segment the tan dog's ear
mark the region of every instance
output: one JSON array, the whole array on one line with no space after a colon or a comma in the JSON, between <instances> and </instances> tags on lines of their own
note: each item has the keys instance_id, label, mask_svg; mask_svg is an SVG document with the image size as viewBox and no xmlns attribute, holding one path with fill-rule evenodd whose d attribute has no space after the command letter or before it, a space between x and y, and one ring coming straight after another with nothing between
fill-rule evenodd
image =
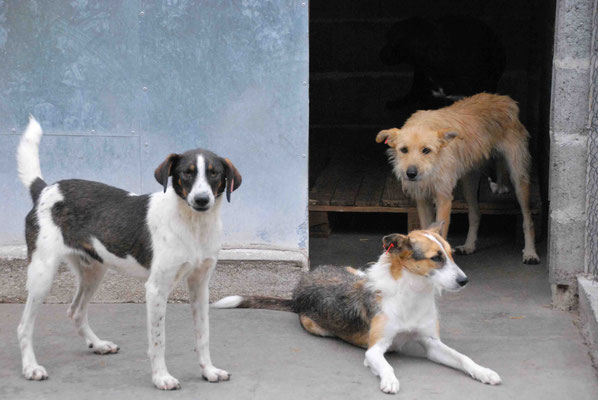
<instances>
[{"instance_id":1,"label":"tan dog's ear","mask_svg":"<svg viewBox=\"0 0 598 400\"><path fill-rule=\"evenodd\" d=\"M399 234L392 234L385 236L382 240L383 246L386 252L390 252L392 253L399 252L399 253L405 250L411 250L412 248L409 237L405 235Z\"/></svg>"},{"instance_id":2,"label":"tan dog's ear","mask_svg":"<svg viewBox=\"0 0 598 400\"><path fill-rule=\"evenodd\" d=\"M447 144L455 138L458 137L458 133L452 130L442 130L437 132L439 140L440 140L443 145Z\"/></svg>"},{"instance_id":3,"label":"tan dog's ear","mask_svg":"<svg viewBox=\"0 0 598 400\"><path fill-rule=\"evenodd\" d=\"M425 229L427 230L435 233L441 235L442 230L445 223L444 219L443 221L438 221L433 223Z\"/></svg>"},{"instance_id":4,"label":"tan dog's ear","mask_svg":"<svg viewBox=\"0 0 598 400\"><path fill-rule=\"evenodd\" d=\"M393 138L401 131L397 128L391 128L393 129L383 130L378 133L376 137L376 142L379 143L383 142L391 147L395 146L394 145Z\"/></svg>"}]
</instances>

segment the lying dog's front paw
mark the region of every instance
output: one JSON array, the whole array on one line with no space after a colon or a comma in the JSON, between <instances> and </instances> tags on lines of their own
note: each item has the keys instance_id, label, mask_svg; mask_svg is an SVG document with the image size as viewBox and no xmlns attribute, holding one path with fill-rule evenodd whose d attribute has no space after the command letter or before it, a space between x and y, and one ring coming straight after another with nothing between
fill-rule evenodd
<instances>
[{"instance_id":1,"label":"lying dog's front paw","mask_svg":"<svg viewBox=\"0 0 598 400\"><path fill-rule=\"evenodd\" d=\"M178 390L181 386L178 380L172 376L168 374L153 376L152 380L157 389L164 390Z\"/></svg>"},{"instance_id":2,"label":"lying dog's front paw","mask_svg":"<svg viewBox=\"0 0 598 400\"><path fill-rule=\"evenodd\" d=\"M476 249L475 245L473 246L465 245L461 245L459 246L455 246L454 250L456 254L463 255L468 255L474 253Z\"/></svg>"},{"instance_id":3,"label":"lying dog's front paw","mask_svg":"<svg viewBox=\"0 0 598 400\"><path fill-rule=\"evenodd\" d=\"M380 388L384 393L391 394L396 394L399 390L399 382L397 378L393 375L392 374L381 378L380 384Z\"/></svg>"},{"instance_id":4,"label":"lying dog's front paw","mask_svg":"<svg viewBox=\"0 0 598 400\"><path fill-rule=\"evenodd\" d=\"M23 367L23 374L26 379L39 381L48 379L48 375L44 367L36 364Z\"/></svg>"},{"instance_id":5,"label":"lying dog's front paw","mask_svg":"<svg viewBox=\"0 0 598 400\"><path fill-rule=\"evenodd\" d=\"M209 366L202 369L202 377L206 380L213 383L221 381L227 381L230 379L230 375L227 371L217 368L213 366Z\"/></svg>"},{"instance_id":6,"label":"lying dog's front paw","mask_svg":"<svg viewBox=\"0 0 598 400\"><path fill-rule=\"evenodd\" d=\"M109 354L114 354L118 352L120 348L119 347L119 346L111 342L102 340L102 341L97 342L88 344L89 348L93 349L94 353L102 355Z\"/></svg>"},{"instance_id":7,"label":"lying dog's front paw","mask_svg":"<svg viewBox=\"0 0 598 400\"><path fill-rule=\"evenodd\" d=\"M482 367L478 367L472 374L472 377L477 380L483 383L493 385L497 385L501 383L501 378L497 373L490 369Z\"/></svg>"}]
</instances>

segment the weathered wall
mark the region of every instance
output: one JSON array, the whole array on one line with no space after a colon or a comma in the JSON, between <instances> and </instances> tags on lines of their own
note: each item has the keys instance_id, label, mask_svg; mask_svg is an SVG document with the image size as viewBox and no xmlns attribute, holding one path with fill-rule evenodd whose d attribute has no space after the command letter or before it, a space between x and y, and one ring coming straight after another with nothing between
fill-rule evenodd
<instances>
[{"instance_id":1,"label":"weathered wall","mask_svg":"<svg viewBox=\"0 0 598 400\"><path fill-rule=\"evenodd\" d=\"M73 177L97 180L136 192L156 191L160 188L153 178L153 169L170 153L197 147L205 147L231 159L243 174L243 185L223 209L226 244L239 247L259 246L307 251L308 43L308 8L305 1L287 0L190 1L180 0L57 1L11 0L0 2L0 189L3 197L0 219L0 245L23 243L23 219L30 207L29 196L17 179L14 155L19 137L30 113L38 118L46 132L41 144L42 170L47 181Z\"/></svg>"},{"instance_id":2,"label":"weathered wall","mask_svg":"<svg viewBox=\"0 0 598 400\"><path fill-rule=\"evenodd\" d=\"M549 243L549 261L550 281L552 285L554 306L565 309L573 305L576 288L576 275L584 271L586 210L586 181L589 103L591 45L593 24L594 0L558 0L555 27L555 35L550 133L551 137Z\"/></svg>"}]
</instances>

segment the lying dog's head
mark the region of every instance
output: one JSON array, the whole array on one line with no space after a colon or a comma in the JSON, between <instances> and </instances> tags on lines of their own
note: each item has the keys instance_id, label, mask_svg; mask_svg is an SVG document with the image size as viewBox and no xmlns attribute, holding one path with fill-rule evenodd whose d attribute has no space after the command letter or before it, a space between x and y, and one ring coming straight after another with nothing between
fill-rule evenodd
<instances>
[{"instance_id":1,"label":"lying dog's head","mask_svg":"<svg viewBox=\"0 0 598 400\"><path fill-rule=\"evenodd\" d=\"M425 179L432 173L443 150L454 138L458 136L456 132L445 130L437 131L424 128L411 127L400 129L396 128L380 131L375 139L379 143L384 142L390 146L389 155L394 161L397 174L400 174L402 180L410 182L417 182Z\"/></svg>"},{"instance_id":2,"label":"lying dog's head","mask_svg":"<svg viewBox=\"0 0 598 400\"><path fill-rule=\"evenodd\" d=\"M412 231L409 235L391 234L383 238L383 245L391 260L391 272L394 278L399 280L403 269L429 279L436 288L452 291L457 291L467 284L468 279L461 269L457 266L453 259L451 247L440 235L443 223L435 223L426 230L420 230Z\"/></svg>"},{"instance_id":3,"label":"lying dog's head","mask_svg":"<svg viewBox=\"0 0 598 400\"><path fill-rule=\"evenodd\" d=\"M172 186L177 195L183 199L196 211L206 211L212 207L216 198L226 191L226 196L229 203L231 193L241 185L242 177L231 161L226 158L222 158L207 150L197 149L188 151L182 154L171 154L159 165L154 174L155 178L163 187L166 193L169 177L172 176Z\"/></svg>"}]
</instances>

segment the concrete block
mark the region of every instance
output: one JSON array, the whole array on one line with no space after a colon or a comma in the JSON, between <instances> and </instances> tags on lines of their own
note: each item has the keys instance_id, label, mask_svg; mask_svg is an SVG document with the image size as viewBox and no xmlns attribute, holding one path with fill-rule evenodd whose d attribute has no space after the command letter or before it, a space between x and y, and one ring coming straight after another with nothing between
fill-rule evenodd
<instances>
[{"instance_id":1,"label":"concrete block","mask_svg":"<svg viewBox=\"0 0 598 400\"><path fill-rule=\"evenodd\" d=\"M592 33L592 23L594 2L586 0L563 0L557 1L557 5L555 27L556 27L555 36L554 56L555 60L568 59L589 59L590 53Z\"/></svg>"},{"instance_id":2,"label":"concrete block","mask_svg":"<svg viewBox=\"0 0 598 400\"><path fill-rule=\"evenodd\" d=\"M559 132L578 134L587 134L589 106L589 97L590 77L589 60L587 63L571 60L558 62L554 60L553 72L551 113L550 120L551 130Z\"/></svg>"},{"instance_id":3,"label":"concrete block","mask_svg":"<svg viewBox=\"0 0 598 400\"><path fill-rule=\"evenodd\" d=\"M574 283L576 275L584 271L585 241L585 222L582 218L576 219L569 219L555 218L553 211L549 218L548 254L549 276L549 281L553 284L563 284L570 285Z\"/></svg>"},{"instance_id":4,"label":"concrete block","mask_svg":"<svg viewBox=\"0 0 598 400\"><path fill-rule=\"evenodd\" d=\"M551 130L551 148L550 181L550 209L551 213L558 211L561 215L560 219L578 219L583 218L585 212L586 202L585 192L586 188L587 142L587 137L580 135L575 135L557 132Z\"/></svg>"},{"instance_id":5,"label":"concrete block","mask_svg":"<svg viewBox=\"0 0 598 400\"><path fill-rule=\"evenodd\" d=\"M581 326L581 333L590 349L590 353L594 366L598 368L598 281L583 276L579 276L577 280L579 289L579 311Z\"/></svg>"}]
</instances>

